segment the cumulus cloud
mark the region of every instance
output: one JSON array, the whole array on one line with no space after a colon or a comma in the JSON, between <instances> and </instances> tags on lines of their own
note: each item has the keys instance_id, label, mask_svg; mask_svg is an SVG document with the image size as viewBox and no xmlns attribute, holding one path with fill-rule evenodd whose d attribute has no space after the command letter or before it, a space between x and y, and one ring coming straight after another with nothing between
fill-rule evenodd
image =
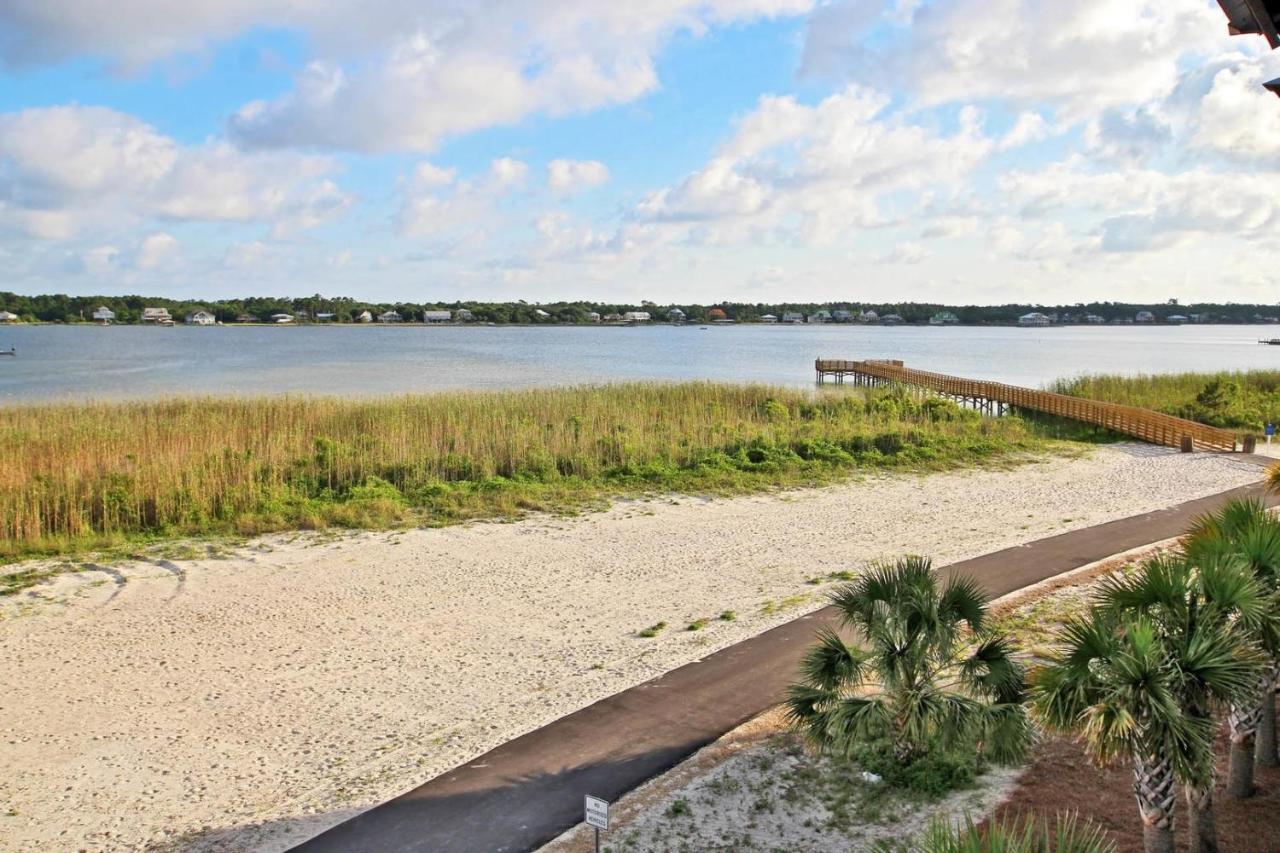
<instances>
[{"instance_id":1,"label":"cumulus cloud","mask_svg":"<svg viewBox=\"0 0 1280 853\"><path fill-rule=\"evenodd\" d=\"M474 179L460 179L455 171L443 169L429 162L419 163L403 184L397 222L398 231L403 237L428 238L436 242L475 247L484 243L489 232L499 227L506 218L500 206L525 186L528 172L527 163L511 158L494 159L484 174Z\"/></svg>"},{"instance_id":2,"label":"cumulus cloud","mask_svg":"<svg viewBox=\"0 0 1280 853\"><path fill-rule=\"evenodd\" d=\"M629 102L658 89L656 55L675 33L701 34L709 27L806 12L813 0L664 0L647 4L598 3L587 0L504 0L483 4L464 4L451 0L371 0L324 0L300 5L290 0L264 0L259 4L197 2L189 15L156 14L159 0L132 0L116 4L109 21L96 31L81 25L88 17L76 0L49 0L39 4L21 1L7 12L16 35L0 45L0 52L13 63L82 52L107 54L136 63L203 46L256 25L298 30L309 36L319 51L295 76L293 89L278 97L245 103L229 120L229 136L239 144L260 148L319 147L367 152L403 150L430 152L444 139L484 128L515 123L531 115L559 116ZM116 21L143 18L136 32Z\"/></svg>"},{"instance_id":3,"label":"cumulus cloud","mask_svg":"<svg viewBox=\"0 0 1280 853\"><path fill-rule=\"evenodd\" d=\"M1272 166L1280 155L1280 110L1276 109L1275 97L1260 85L1272 75L1261 70L1261 63L1245 62L1233 68L1223 68L1214 75L1211 88L1201 101L1197 112L1192 142L1199 147L1209 149L1229 159L1246 162L1255 161L1271 161Z\"/></svg>"},{"instance_id":4,"label":"cumulus cloud","mask_svg":"<svg viewBox=\"0 0 1280 853\"><path fill-rule=\"evenodd\" d=\"M578 161L562 159L554 159L547 164L547 188L557 194L567 194L604 184L609 178L609 169L600 161Z\"/></svg>"},{"instance_id":5,"label":"cumulus cloud","mask_svg":"<svg viewBox=\"0 0 1280 853\"><path fill-rule=\"evenodd\" d=\"M247 154L219 141L186 147L132 116L102 107L65 106L30 109L0 116L0 220L33 236L64 239L74 235L85 223L117 222L121 216L138 220L261 222L280 228L309 228L342 212L352 199L327 177L336 167L326 158L288 153Z\"/></svg>"},{"instance_id":6,"label":"cumulus cloud","mask_svg":"<svg viewBox=\"0 0 1280 853\"><path fill-rule=\"evenodd\" d=\"M1012 127L1000 140L998 146L999 150L1009 150L1043 140L1051 134L1051 127L1039 113L1032 111L1027 111L1020 114Z\"/></svg>"},{"instance_id":7,"label":"cumulus cloud","mask_svg":"<svg viewBox=\"0 0 1280 853\"><path fill-rule=\"evenodd\" d=\"M914 100L923 106L990 99L1035 106L1053 105L1067 121L1077 121L1109 107L1141 103L1168 94L1178 79L1180 58L1189 53L1210 51L1225 29L1220 11L1202 0L1079 0L1069 3L1047 3L1042 0L952 0L915 6L908 17L898 3L883 4L881 37L873 47L858 41L868 25L868 15L852 16L846 38L811 38L806 47L806 65L827 76L846 76L909 89Z\"/></svg>"},{"instance_id":8,"label":"cumulus cloud","mask_svg":"<svg viewBox=\"0 0 1280 853\"><path fill-rule=\"evenodd\" d=\"M179 248L177 239L162 231L149 235L143 239L139 247L135 264L140 270L152 270L160 267L172 261L178 253Z\"/></svg>"},{"instance_id":9,"label":"cumulus cloud","mask_svg":"<svg viewBox=\"0 0 1280 853\"><path fill-rule=\"evenodd\" d=\"M889 98L858 86L851 86L809 107L792 97L767 96L737 122L736 131L704 167L673 186L649 194L634 210L641 221L714 223L720 227L700 232L717 240L763 232L780 239L827 243L859 228L886 225L895 218L882 204L883 196L899 191L957 187L992 150L992 142L981 133L981 118L975 110L962 111L959 130L946 136L887 113Z\"/></svg>"}]
</instances>

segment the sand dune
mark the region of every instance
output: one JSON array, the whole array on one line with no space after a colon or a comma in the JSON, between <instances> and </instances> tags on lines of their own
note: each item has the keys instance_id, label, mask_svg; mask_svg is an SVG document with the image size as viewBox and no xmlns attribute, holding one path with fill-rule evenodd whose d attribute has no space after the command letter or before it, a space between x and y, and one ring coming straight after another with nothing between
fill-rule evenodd
<instances>
[{"instance_id":1,"label":"sand dune","mask_svg":"<svg viewBox=\"0 0 1280 853\"><path fill-rule=\"evenodd\" d=\"M822 490L729 500L669 499L627 503L591 516L391 533L266 539L225 559L140 562L70 574L0 604L0 658L5 661L0 703L0 850L135 850L150 845L202 850L278 850L557 716L786 620L818 604L822 589L805 581L903 552L928 553L942 563L1205 495L1259 479L1257 466L1236 458L1123 446L1007 471L880 477ZM737 616L686 632L688 622L725 611ZM663 620L671 625L654 639L639 639L636 631Z\"/></svg>"}]
</instances>

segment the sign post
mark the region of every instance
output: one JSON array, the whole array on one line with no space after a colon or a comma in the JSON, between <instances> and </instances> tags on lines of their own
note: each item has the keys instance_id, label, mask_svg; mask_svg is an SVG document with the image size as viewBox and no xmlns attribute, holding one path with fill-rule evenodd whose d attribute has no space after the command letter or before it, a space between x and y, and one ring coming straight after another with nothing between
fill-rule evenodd
<instances>
[{"instance_id":1,"label":"sign post","mask_svg":"<svg viewBox=\"0 0 1280 853\"><path fill-rule=\"evenodd\" d=\"M609 829L609 802L600 798L585 794L584 803L584 814L586 824L594 828L595 834L595 853L600 853L600 831Z\"/></svg>"},{"instance_id":2,"label":"sign post","mask_svg":"<svg viewBox=\"0 0 1280 853\"><path fill-rule=\"evenodd\" d=\"M1272 438L1276 431L1276 423L1266 423L1264 429L1266 440L1269 446L1272 442Z\"/></svg>"}]
</instances>

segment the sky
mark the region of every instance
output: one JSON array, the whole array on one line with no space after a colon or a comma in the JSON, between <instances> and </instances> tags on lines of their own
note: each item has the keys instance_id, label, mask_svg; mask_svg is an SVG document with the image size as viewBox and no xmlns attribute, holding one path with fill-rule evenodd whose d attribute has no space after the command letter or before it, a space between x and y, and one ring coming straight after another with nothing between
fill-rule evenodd
<instances>
[{"instance_id":1,"label":"sky","mask_svg":"<svg viewBox=\"0 0 1280 853\"><path fill-rule=\"evenodd\" d=\"M927 301L954 304L1192 301L1280 302L1280 101L1259 84L1280 75L1280 55L1255 36L1231 37L1213 0L186 0L0 0L0 289L25 293L142 294L189 298L326 294L381 301L554 300L625 302Z\"/></svg>"}]
</instances>

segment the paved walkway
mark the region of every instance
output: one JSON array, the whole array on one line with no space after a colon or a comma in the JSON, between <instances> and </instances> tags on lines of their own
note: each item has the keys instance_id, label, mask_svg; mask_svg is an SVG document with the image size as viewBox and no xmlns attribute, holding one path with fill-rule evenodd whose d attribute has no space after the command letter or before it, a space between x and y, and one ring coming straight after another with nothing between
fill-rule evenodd
<instances>
[{"instance_id":1,"label":"paved walkway","mask_svg":"<svg viewBox=\"0 0 1280 853\"><path fill-rule=\"evenodd\" d=\"M466 853L532 851L582 820L583 795L589 793L611 801L671 767L731 729L776 704L795 675L799 659L819 626L834 623L834 611L827 607L591 705L500 746L478 758L331 829L294 849L308 853ZM1047 538L940 568L940 575L969 574L977 579L994 598L1127 550L1179 535L1192 518L1235 496L1264 496L1260 483L1153 512ZM1247 456L1267 465L1275 460Z\"/></svg>"}]
</instances>

